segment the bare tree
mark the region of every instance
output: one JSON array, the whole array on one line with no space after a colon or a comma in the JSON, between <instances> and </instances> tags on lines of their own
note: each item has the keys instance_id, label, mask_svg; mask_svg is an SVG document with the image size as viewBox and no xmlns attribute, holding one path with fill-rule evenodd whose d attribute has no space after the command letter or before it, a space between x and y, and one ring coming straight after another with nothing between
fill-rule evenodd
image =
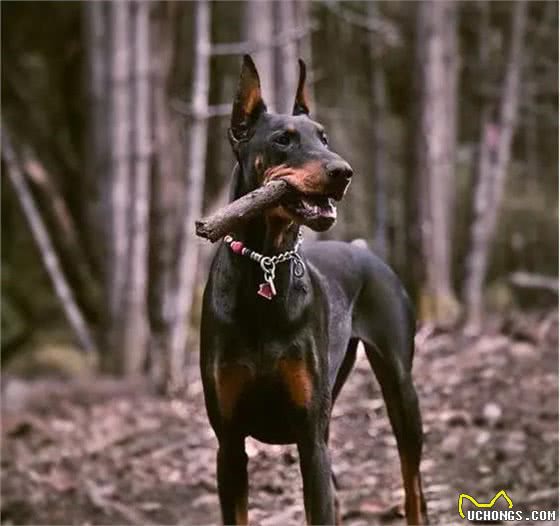
<instances>
[{"instance_id":1,"label":"bare tree","mask_svg":"<svg viewBox=\"0 0 560 526\"><path fill-rule=\"evenodd\" d=\"M97 352L96 344L85 319L75 299L71 288L64 274L57 254L51 240L18 161L9 136L6 131L2 128L2 147L3 157L7 167L7 173L30 227L31 231L39 250L43 262L65 314L78 342L83 349L93 355Z\"/></svg>"},{"instance_id":2,"label":"bare tree","mask_svg":"<svg viewBox=\"0 0 560 526\"><path fill-rule=\"evenodd\" d=\"M275 69L274 48L271 44L274 34L273 11L275 2L256 0L247 0L244 4L244 15L243 36L245 41L247 42L256 50L253 54L253 58L258 68L265 100L270 110L276 110L276 94L274 73Z\"/></svg>"},{"instance_id":3,"label":"bare tree","mask_svg":"<svg viewBox=\"0 0 560 526\"><path fill-rule=\"evenodd\" d=\"M109 75L107 90L108 104L108 125L107 134L109 138L107 179L108 195L108 205L106 236L109 245L106 275L106 294L108 299L107 340L107 351L102 362L105 370L117 373L124 373L124 357L127 353L123 347L123 299L126 283L128 240L128 221L130 190L130 140L131 132L129 86L129 68L131 60L130 4L126 2L109 3L108 9L109 47L108 51Z\"/></svg>"},{"instance_id":4,"label":"bare tree","mask_svg":"<svg viewBox=\"0 0 560 526\"><path fill-rule=\"evenodd\" d=\"M490 250L495 231L511 154L511 144L517 121L519 104L520 78L522 67L523 44L527 14L526 0L518 0L513 7L509 49L503 82L496 111L489 106L483 111L472 212L473 217L470 235L470 249L467 257L466 274L463 289L463 294L467 311L467 327L474 332L479 327L483 311L482 290L487 271Z\"/></svg>"},{"instance_id":5,"label":"bare tree","mask_svg":"<svg viewBox=\"0 0 560 526\"><path fill-rule=\"evenodd\" d=\"M84 31L84 41L86 53L84 83L88 101L88 115L87 138L84 146L85 158L85 182L84 187L87 197L84 201L86 209L86 228L84 233L86 242L99 273L104 275L106 270L103 263L106 259L106 244L99 245L98 240L104 236L105 217L109 210L104 208L107 203L108 187L106 174L108 150L107 125L108 112L107 103L108 70L107 15L108 4L100 2L85 2L82 9L82 16Z\"/></svg>"},{"instance_id":6,"label":"bare tree","mask_svg":"<svg viewBox=\"0 0 560 526\"><path fill-rule=\"evenodd\" d=\"M307 72L308 76L307 85L307 92L308 98L312 103L315 101L313 75L313 61L312 34L314 26L312 19L312 11L313 3L306 0L295 0L295 15L296 19L305 30L298 40L298 57L303 59L307 66Z\"/></svg>"},{"instance_id":7,"label":"bare tree","mask_svg":"<svg viewBox=\"0 0 560 526\"><path fill-rule=\"evenodd\" d=\"M441 324L449 324L456 320L458 313L458 303L452 288L451 275L451 231L449 206L451 185L454 177L456 125L455 109L451 107L456 99L449 86L456 87L456 59L452 56L457 50L450 35L456 31L456 4L452 2L442 2L434 0L416 3L417 13L415 48L416 52L416 81L417 91L414 102L418 105L416 125L413 169L416 173L418 188L421 249L424 274L422 289L420 293L420 317Z\"/></svg>"},{"instance_id":8,"label":"bare tree","mask_svg":"<svg viewBox=\"0 0 560 526\"><path fill-rule=\"evenodd\" d=\"M387 186L387 149L388 143L386 135L387 101L385 73L381 63L382 47L380 34L369 30L368 37L368 44L370 57L370 88L371 120L373 144L372 150L373 154L374 200L374 247L378 255L385 259L388 255L387 226L387 203L388 199ZM368 20L376 20L379 16L377 2L373 1L367 4Z\"/></svg>"},{"instance_id":9,"label":"bare tree","mask_svg":"<svg viewBox=\"0 0 560 526\"><path fill-rule=\"evenodd\" d=\"M22 145L20 149L20 166L27 176L27 180L36 199L36 204L61 263L64 272L78 304L85 317L94 327L99 321L99 284L93 268L85 252L83 240L67 202L57 182L27 145Z\"/></svg>"},{"instance_id":10,"label":"bare tree","mask_svg":"<svg viewBox=\"0 0 560 526\"><path fill-rule=\"evenodd\" d=\"M93 214L92 223L100 222L104 225L102 238L105 246L96 250L105 264L102 274L104 293L103 353L101 364L105 371L119 374L134 375L140 374L146 359L148 336L147 311L147 281L151 153L151 121L149 50L150 43L149 2L88 3L84 6L85 24L85 38L88 60L88 82L90 98L90 126L91 154L87 155L88 177L91 181L94 200L100 195L101 205ZM98 229L93 227L92 237L100 235Z\"/></svg>"},{"instance_id":11,"label":"bare tree","mask_svg":"<svg viewBox=\"0 0 560 526\"><path fill-rule=\"evenodd\" d=\"M291 113L297 81L297 61L298 57L297 44L295 39L280 46L275 49L275 76L274 83L276 94L276 110L281 113ZM293 25L295 18L295 6L293 0L285 0L281 2L273 2L275 18L275 26L277 34L284 34L288 32Z\"/></svg>"},{"instance_id":12,"label":"bare tree","mask_svg":"<svg viewBox=\"0 0 560 526\"><path fill-rule=\"evenodd\" d=\"M175 23L180 14L180 4L173 2L160 4L152 10L152 76L154 171L152 181L151 204L151 226L149 264L149 315L151 332L150 353L150 373L155 384L164 389L168 379L165 374L169 372L169 340L173 322L171 309L173 296L176 283L177 240L180 223L179 218L179 203L183 197L182 170L184 170L183 147L180 136L180 115L171 109L168 83L172 72L174 62L175 42L177 35Z\"/></svg>"},{"instance_id":13,"label":"bare tree","mask_svg":"<svg viewBox=\"0 0 560 526\"><path fill-rule=\"evenodd\" d=\"M449 72L448 81L444 83L445 93L443 99L445 106L445 110L448 116L450 133L445 136L448 142L446 146L450 175L440 182L446 185L442 194L446 199L448 234L451 238L454 227L453 221L455 208L456 176L456 159L458 124L458 88L460 57L458 46L457 23L459 6L447 11L443 34L445 49L444 61ZM450 274L452 269L451 256L451 243L448 245Z\"/></svg>"},{"instance_id":14,"label":"bare tree","mask_svg":"<svg viewBox=\"0 0 560 526\"><path fill-rule=\"evenodd\" d=\"M526 187L529 192L534 192L538 187L538 175L541 171L542 161L539 154L539 121L538 112L534 111L538 104L539 81L537 80L538 70L541 66L537 60L533 61L525 60L526 69L520 88L522 92L520 99L519 120L524 122L523 130L524 150L526 165ZM546 46L546 37L549 33L551 22L557 18L558 9L556 4L552 2L545 2L538 24L535 28L533 38L527 40L525 48L525 54L537 57L541 55L540 46ZM555 67L551 63L548 67Z\"/></svg>"},{"instance_id":15,"label":"bare tree","mask_svg":"<svg viewBox=\"0 0 560 526\"><path fill-rule=\"evenodd\" d=\"M195 51L192 97L184 146L181 142L179 120L170 107L170 81L174 66L179 24L176 19L183 9L171 3L152 6L149 2L111 3L102 11L88 7L86 20L90 27L86 44L95 48L88 53L89 60L99 59L99 64L90 64L90 77L105 69L105 90L92 89L92 113L102 107L108 118L92 119L93 132L100 126L99 138L106 136L109 140L98 148L107 156L104 199L106 212L107 264L105 279L107 312L104 330L108 352L104 364L105 370L126 375L140 374L149 357L153 376L160 387L168 383L176 387L183 383L184 365L190 313L194 295L198 249L193 229L194 220L201 216L207 145L210 42L210 3L202 1L194 3ZM105 48L95 36L104 33L108 38ZM187 167L185 177L179 173Z\"/></svg>"},{"instance_id":16,"label":"bare tree","mask_svg":"<svg viewBox=\"0 0 560 526\"><path fill-rule=\"evenodd\" d=\"M173 292L171 337L169 343L169 358L167 362L168 370L164 376L170 380L172 389L180 387L184 382L184 372L186 345L196 281L196 274L198 254L198 243L193 230L194 221L201 216L206 157L208 130L208 100L210 76L210 4L204 0L198 0L195 5L194 30L195 46L193 88L192 95L192 120L188 132L188 156L186 182L186 205L181 227L178 260L178 280Z\"/></svg>"},{"instance_id":17,"label":"bare tree","mask_svg":"<svg viewBox=\"0 0 560 526\"><path fill-rule=\"evenodd\" d=\"M148 348L147 297L148 244L149 230L150 172L151 165L150 45L149 2L141 0L130 4L131 12L131 75L130 90L134 110L131 116L132 127L131 160L131 177L129 189L128 224L128 243L125 282L122 304L124 320L122 326L123 335L122 342L124 370L127 375L141 374Z\"/></svg>"}]
</instances>

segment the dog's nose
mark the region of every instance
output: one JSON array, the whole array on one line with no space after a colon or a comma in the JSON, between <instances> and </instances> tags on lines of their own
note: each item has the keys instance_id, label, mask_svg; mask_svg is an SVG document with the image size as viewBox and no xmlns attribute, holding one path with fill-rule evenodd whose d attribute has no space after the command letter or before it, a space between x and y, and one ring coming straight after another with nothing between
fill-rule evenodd
<instances>
[{"instance_id":1,"label":"dog's nose","mask_svg":"<svg viewBox=\"0 0 560 526\"><path fill-rule=\"evenodd\" d=\"M350 165L346 161L338 160L329 162L326 167L326 171L329 177L335 180L345 179L348 180L352 177L353 171Z\"/></svg>"}]
</instances>

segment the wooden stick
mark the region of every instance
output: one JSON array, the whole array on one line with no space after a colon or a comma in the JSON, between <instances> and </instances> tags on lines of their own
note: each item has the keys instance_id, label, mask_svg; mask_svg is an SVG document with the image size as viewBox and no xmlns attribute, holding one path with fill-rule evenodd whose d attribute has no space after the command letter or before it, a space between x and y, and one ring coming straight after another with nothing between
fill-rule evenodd
<instances>
[{"instance_id":1,"label":"wooden stick","mask_svg":"<svg viewBox=\"0 0 560 526\"><path fill-rule=\"evenodd\" d=\"M208 239L212 242L216 241L250 218L278 203L282 197L288 193L290 188L287 182L283 180L275 180L234 201L210 216L195 222L196 234L201 237Z\"/></svg>"}]
</instances>

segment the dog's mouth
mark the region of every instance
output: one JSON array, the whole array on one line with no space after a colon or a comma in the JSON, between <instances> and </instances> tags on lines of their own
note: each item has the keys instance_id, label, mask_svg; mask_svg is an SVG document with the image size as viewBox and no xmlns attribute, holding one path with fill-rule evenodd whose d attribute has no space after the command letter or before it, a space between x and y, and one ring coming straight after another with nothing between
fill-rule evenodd
<instances>
[{"instance_id":1,"label":"dog's mouth","mask_svg":"<svg viewBox=\"0 0 560 526\"><path fill-rule=\"evenodd\" d=\"M283 206L301 223L316 231L324 231L330 228L336 220L337 216L336 202L338 199L333 195L328 195L306 194L297 193L290 196L283 202Z\"/></svg>"}]
</instances>

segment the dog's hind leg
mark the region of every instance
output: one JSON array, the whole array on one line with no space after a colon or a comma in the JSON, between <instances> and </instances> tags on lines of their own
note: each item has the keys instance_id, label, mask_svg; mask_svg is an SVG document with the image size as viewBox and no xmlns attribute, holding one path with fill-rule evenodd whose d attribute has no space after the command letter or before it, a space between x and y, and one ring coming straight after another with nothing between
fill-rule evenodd
<instances>
[{"instance_id":1,"label":"dog's hind leg","mask_svg":"<svg viewBox=\"0 0 560 526\"><path fill-rule=\"evenodd\" d=\"M338 372L332 392L332 397L331 410L356 361L357 348L359 341L356 337L349 341L343 361ZM338 525L342 524L341 515L341 510L340 501L337 494L338 484L334 473L331 467L331 478L334 500L336 524ZM329 436L329 430L327 427L326 437L326 441L328 444Z\"/></svg>"},{"instance_id":2,"label":"dog's hind leg","mask_svg":"<svg viewBox=\"0 0 560 526\"><path fill-rule=\"evenodd\" d=\"M421 485L420 466L423 439L421 418L417 396L411 374L414 345L415 323L413 311L408 297L396 275L380 260L371 253L365 250L355 254L361 259L364 279L363 286L356 303L353 320L353 332L364 344L366 355L380 385L390 421L397 443L405 493L405 511L408 524L427 524L427 511Z\"/></svg>"},{"instance_id":3,"label":"dog's hind leg","mask_svg":"<svg viewBox=\"0 0 560 526\"><path fill-rule=\"evenodd\" d=\"M356 360L357 348L359 342L359 338L353 338L349 341L344 358L338 372L332 392L332 400L331 409L336 401L336 400L354 365Z\"/></svg>"},{"instance_id":4,"label":"dog's hind leg","mask_svg":"<svg viewBox=\"0 0 560 526\"><path fill-rule=\"evenodd\" d=\"M399 360L400 353L384 353L375 345L364 343L366 355L380 384L392 428L396 438L400 459L405 495L405 511L408 524L423 525L428 523L426 505L422 490L421 477L419 469L422 449L422 424L416 392L413 384L409 366Z\"/></svg>"}]
</instances>

